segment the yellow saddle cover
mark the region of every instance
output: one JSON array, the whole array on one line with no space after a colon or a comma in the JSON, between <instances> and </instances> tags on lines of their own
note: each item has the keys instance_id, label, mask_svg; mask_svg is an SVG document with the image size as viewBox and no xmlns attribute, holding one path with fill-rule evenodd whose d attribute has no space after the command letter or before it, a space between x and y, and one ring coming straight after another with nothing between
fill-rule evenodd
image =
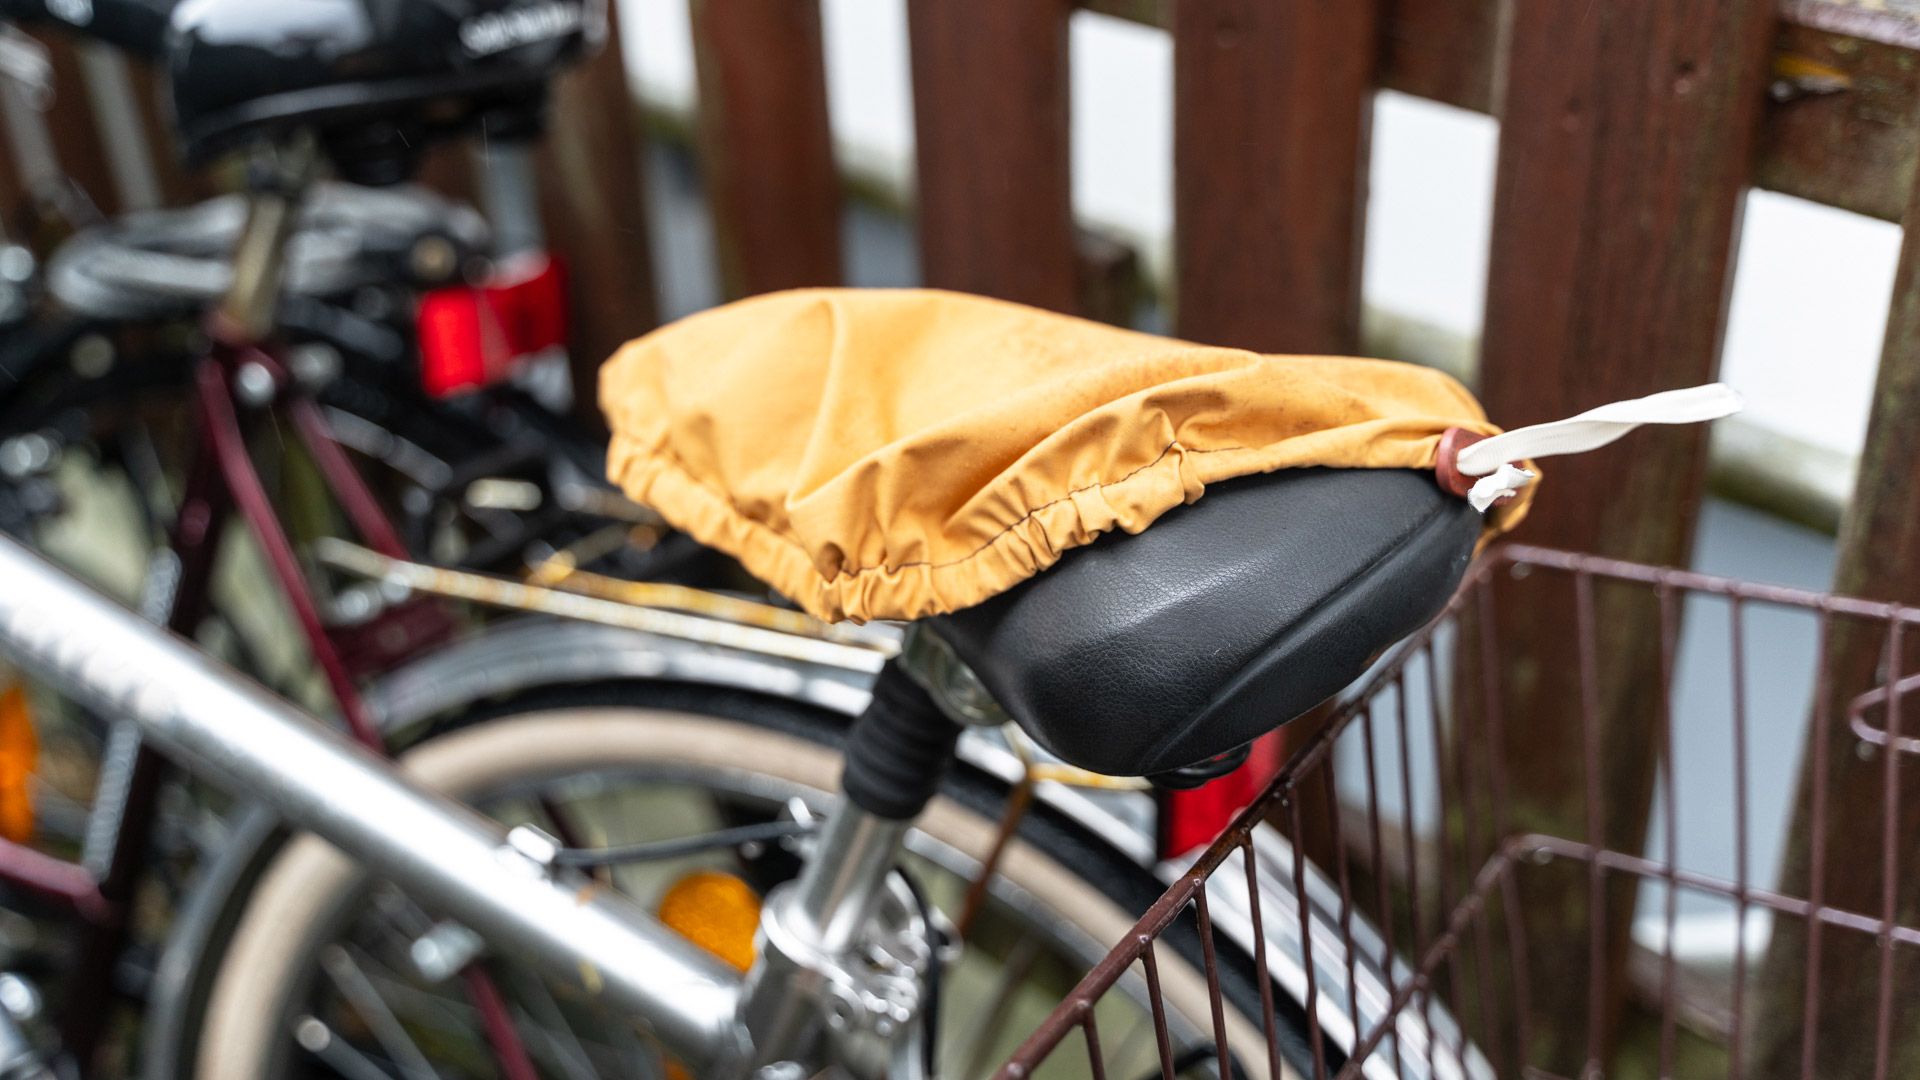
<instances>
[{"instance_id":1,"label":"yellow saddle cover","mask_svg":"<svg viewBox=\"0 0 1920 1080\"><path fill-rule=\"evenodd\" d=\"M1449 426L1495 434L1475 399L1456 381L1431 369L1386 361L1314 356L1273 356L1152 336L999 301L933 290L814 289L764 295L691 316L627 344L602 368L601 401L613 432L608 472L630 497L657 509L676 527L740 560L746 568L823 620L913 619L972 606L1052 565L1065 552L1115 528L1137 533L1171 508L1199 499L1209 482L1302 466L1434 468L1438 438ZM1525 511L1531 488L1488 517L1489 536L1513 526Z\"/></svg>"}]
</instances>

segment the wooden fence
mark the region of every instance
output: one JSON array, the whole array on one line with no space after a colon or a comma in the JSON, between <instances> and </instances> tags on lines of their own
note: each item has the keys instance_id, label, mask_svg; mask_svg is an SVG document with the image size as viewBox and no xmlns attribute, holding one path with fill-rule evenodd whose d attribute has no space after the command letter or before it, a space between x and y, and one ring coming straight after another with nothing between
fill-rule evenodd
<instances>
[{"instance_id":1,"label":"wooden fence","mask_svg":"<svg viewBox=\"0 0 1920 1080\"><path fill-rule=\"evenodd\" d=\"M1494 419L1508 426L1554 419L1606 401L1711 380L1718 366L1743 191L1753 185L1897 222L1915 206L1920 137L1920 19L1826 0L1091 0L1083 6L1172 32L1175 71L1173 328L1187 338L1272 351L1349 352L1359 348L1360 262L1372 90L1384 86L1497 116L1501 122L1490 271L1478 390ZM1099 315L1105 258L1074 230L1069 188L1067 0L908 0L917 151L917 211L925 283ZM834 171L816 0L691 0L702 106L698 136L728 295L839 281L841 183ZM561 83L547 155L549 233L575 270L583 378L616 343L654 321L640 189L638 124L617 45ZM1904 247L1858 485L1842 529L1837 590L1916 603L1920 590L1920 243ZM1656 431L1560 464L1524 535L1536 542L1669 565L1687 560L1706 475L1704 431ZM1576 664L1553 610L1500 610L1511 662L1502 679L1519 820L1577 820L1576 791L1527 762L1580 759L1577 724L1527 721L1570 715ZM1656 765L1651 725L1660 678L1646 611L1621 609L1605 621L1604 660L1645 690L1603 705L1609 846L1637 851L1646 833ZM1826 902L1860 911L1881 911L1881 766L1860 761L1842 724L1827 751L1840 801L1828 814ZM1831 944L1820 973L1822 1075L1867 1075L1847 1048L1870 1043L1876 1010L1859 972L1877 963L1866 940ZM49 37L58 75L57 145L65 166L108 212L123 204L75 47ZM1551 991L1586 986L1587 939L1570 933L1565 950L1535 950L1536 1063L1573 1076L1585 1038L1586 1008ZM1864 633L1828 642L1833 701L1841 705L1873 683L1884 642ZM1779 926L1766 1003L1780 1031L1799 1029L1794 927ZM1535 929L1585 912L1580 894L1546 885L1527 898ZM1610 920L1609 983L1622 1000L1629 910L1617 904ZM1920 988L1905 986L1893 1030L1920 1044ZM161 190L175 202L206 190L161 155ZM458 154L441 154L428 175L456 192L470 184ZM1897 821L1903 865L1920 867L1920 820ZM1806 806L1785 874L1805 889ZM0 207L29 203L13 169L0 162ZM1902 911L1920 906L1920 871L1897 883ZM1768 1062L1796 1057L1753 1055L1749 1074L1775 1075ZM138 109L156 148L156 110Z\"/></svg>"}]
</instances>

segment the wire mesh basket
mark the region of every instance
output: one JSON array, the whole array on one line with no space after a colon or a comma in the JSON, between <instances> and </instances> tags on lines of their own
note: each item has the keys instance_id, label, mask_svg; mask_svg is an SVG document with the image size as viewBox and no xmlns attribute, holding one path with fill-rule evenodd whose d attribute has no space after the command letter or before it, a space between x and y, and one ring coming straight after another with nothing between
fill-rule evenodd
<instances>
[{"instance_id":1,"label":"wire mesh basket","mask_svg":"<svg viewBox=\"0 0 1920 1080\"><path fill-rule=\"evenodd\" d=\"M1886 1077L1920 1073L1920 815L1901 798L1901 763L1920 743L1901 734L1902 696L1920 687L1920 610L1511 544L1485 554L1439 619L1391 653L1345 697L1291 726L1288 764L1005 1063L995 1080L1053 1073L1107 1076L1093 1006L1116 985L1147 988L1164 1080L1210 1057L1219 1076L1415 1078L1651 1076ZM1168 930L1178 924L1200 931L1212 1010L1210 1040L1176 1046L1160 990ZM1258 1012L1222 998L1221 933L1254 947Z\"/></svg>"}]
</instances>

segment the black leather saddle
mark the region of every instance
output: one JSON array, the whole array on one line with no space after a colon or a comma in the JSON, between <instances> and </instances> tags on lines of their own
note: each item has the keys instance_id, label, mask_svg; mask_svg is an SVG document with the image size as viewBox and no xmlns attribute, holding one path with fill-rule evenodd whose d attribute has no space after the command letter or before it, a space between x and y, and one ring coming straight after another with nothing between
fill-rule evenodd
<instances>
[{"instance_id":1,"label":"black leather saddle","mask_svg":"<svg viewBox=\"0 0 1920 1080\"><path fill-rule=\"evenodd\" d=\"M1140 535L1111 534L1066 554L1053 568L973 608L931 620L931 627L979 677L1005 710L1043 746L1071 764L1111 775L1149 775L1194 766L1234 749L1302 714L1348 685L1385 649L1435 616L1461 582L1480 534L1481 518L1464 500L1441 492L1431 473L1405 469L1287 469L1210 485L1203 499L1167 513Z\"/></svg>"}]
</instances>

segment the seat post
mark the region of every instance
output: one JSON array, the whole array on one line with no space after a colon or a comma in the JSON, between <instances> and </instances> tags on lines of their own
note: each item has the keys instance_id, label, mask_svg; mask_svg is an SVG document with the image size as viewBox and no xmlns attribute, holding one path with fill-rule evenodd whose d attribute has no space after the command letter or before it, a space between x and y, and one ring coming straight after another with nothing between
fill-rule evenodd
<instances>
[{"instance_id":1,"label":"seat post","mask_svg":"<svg viewBox=\"0 0 1920 1080\"><path fill-rule=\"evenodd\" d=\"M303 131L282 144L263 146L248 163L247 219L232 256L233 278L216 316L224 335L237 343L258 344L273 330L288 242L295 228L300 201L317 165L318 147L312 133Z\"/></svg>"},{"instance_id":2,"label":"seat post","mask_svg":"<svg viewBox=\"0 0 1920 1080\"><path fill-rule=\"evenodd\" d=\"M761 919L767 945L750 977L742 1016L754 1041L755 1065L766 1065L807 1053L812 1022L820 1014L832 975L858 941L899 855L906 830L933 797L950 764L960 729L895 661L888 662L878 678L870 705L855 722L848 737L841 801L828 818L798 880L769 897Z\"/></svg>"}]
</instances>

